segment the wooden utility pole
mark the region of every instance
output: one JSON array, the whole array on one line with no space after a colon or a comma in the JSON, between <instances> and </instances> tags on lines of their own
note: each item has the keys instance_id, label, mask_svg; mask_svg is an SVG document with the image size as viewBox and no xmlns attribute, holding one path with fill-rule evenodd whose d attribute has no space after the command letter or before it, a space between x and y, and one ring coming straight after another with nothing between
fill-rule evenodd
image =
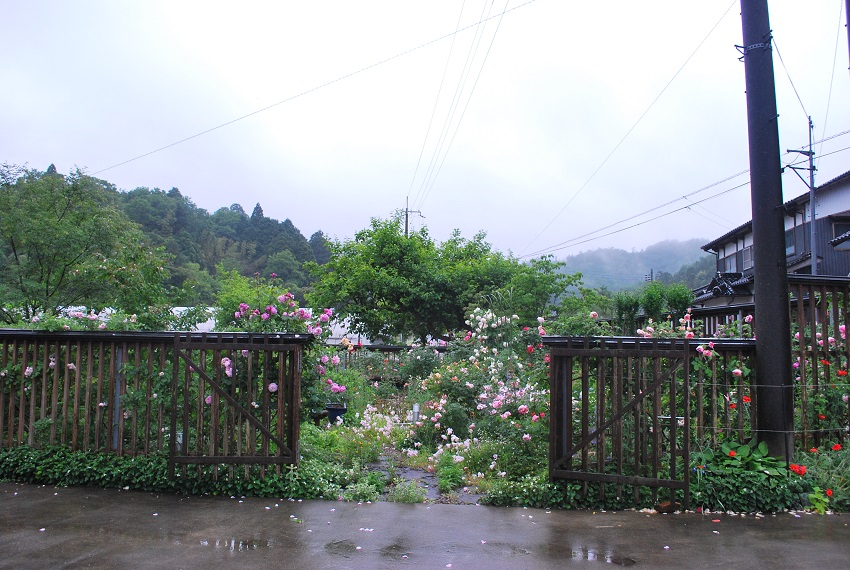
<instances>
[{"instance_id":1,"label":"wooden utility pole","mask_svg":"<svg viewBox=\"0 0 850 570\"><path fill-rule=\"evenodd\" d=\"M784 457L790 461L794 449L793 390L791 367L790 323L784 230L784 216L780 156L772 49L767 0L740 0L744 44L741 48L745 69L750 167L754 264L755 326L757 349L757 438L767 443L771 455Z\"/></svg>"}]
</instances>

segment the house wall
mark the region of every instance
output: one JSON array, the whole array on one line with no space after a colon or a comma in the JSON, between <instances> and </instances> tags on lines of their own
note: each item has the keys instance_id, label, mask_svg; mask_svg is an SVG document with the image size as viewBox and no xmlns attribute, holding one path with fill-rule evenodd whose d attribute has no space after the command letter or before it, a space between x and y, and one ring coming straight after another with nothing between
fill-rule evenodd
<instances>
[{"instance_id":1,"label":"house wall","mask_svg":"<svg viewBox=\"0 0 850 570\"><path fill-rule=\"evenodd\" d=\"M821 260L818 265L818 274L825 275L845 276L850 275L850 252L837 251L827 242L837 236L834 229L835 222L850 222L850 181L819 191L815 200L816 214L817 255ZM749 272L752 268L751 261L745 261L745 249L752 246L752 232L729 240L726 244L718 248L717 264L716 268L718 272ZM799 204L799 210L785 216L785 230L794 232L794 248L793 253L789 251L789 259L810 251L809 202ZM847 214L845 219L835 217ZM734 255L734 263L730 260Z\"/></svg>"}]
</instances>

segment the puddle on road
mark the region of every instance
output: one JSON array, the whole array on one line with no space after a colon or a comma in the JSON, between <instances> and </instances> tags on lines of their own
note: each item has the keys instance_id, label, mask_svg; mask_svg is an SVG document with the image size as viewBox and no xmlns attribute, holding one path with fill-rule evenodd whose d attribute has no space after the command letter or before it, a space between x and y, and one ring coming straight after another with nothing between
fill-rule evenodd
<instances>
[{"instance_id":1,"label":"puddle on road","mask_svg":"<svg viewBox=\"0 0 850 570\"><path fill-rule=\"evenodd\" d=\"M400 539L393 543L385 546L380 549L380 553L383 557L397 559L407 559L411 554L411 550L409 542L405 539Z\"/></svg>"},{"instance_id":2,"label":"puddle on road","mask_svg":"<svg viewBox=\"0 0 850 570\"><path fill-rule=\"evenodd\" d=\"M571 557L573 560L596 561L627 567L633 566L636 564L636 560L626 557L615 555L609 552L603 553L597 552L591 549L584 549L580 550L575 550L571 551Z\"/></svg>"},{"instance_id":3,"label":"puddle on road","mask_svg":"<svg viewBox=\"0 0 850 570\"><path fill-rule=\"evenodd\" d=\"M577 561L594 561L618 566L629 567L636 565L637 561L629 557L615 554L609 550L599 550L591 548L575 548L571 549L565 545L550 544L545 549L545 553L550 557L554 559L571 559Z\"/></svg>"},{"instance_id":4,"label":"puddle on road","mask_svg":"<svg viewBox=\"0 0 850 570\"><path fill-rule=\"evenodd\" d=\"M325 550L330 554L341 556L347 558L349 557L357 551L357 546L350 540L341 540L328 543L325 546Z\"/></svg>"},{"instance_id":5,"label":"puddle on road","mask_svg":"<svg viewBox=\"0 0 850 570\"><path fill-rule=\"evenodd\" d=\"M233 553L244 552L266 548L272 548L274 540L246 539L232 539L201 540L199 545L213 547L219 549L228 550Z\"/></svg>"}]
</instances>

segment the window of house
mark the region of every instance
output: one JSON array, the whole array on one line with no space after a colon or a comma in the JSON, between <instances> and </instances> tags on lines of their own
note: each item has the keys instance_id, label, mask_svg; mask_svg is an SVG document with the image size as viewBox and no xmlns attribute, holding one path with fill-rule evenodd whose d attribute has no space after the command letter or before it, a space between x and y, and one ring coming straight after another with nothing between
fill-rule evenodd
<instances>
[{"instance_id":1,"label":"window of house","mask_svg":"<svg viewBox=\"0 0 850 570\"><path fill-rule=\"evenodd\" d=\"M726 273L730 273L737 272L736 254L731 255L726 257L721 260L722 266L722 271Z\"/></svg>"},{"instance_id":2,"label":"window of house","mask_svg":"<svg viewBox=\"0 0 850 570\"><path fill-rule=\"evenodd\" d=\"M742 250L742 265L743 265L742 269L745 270L749 269L753 267L753 255L752 246L748 246Z\"/></svg>"},{"instance_id":3,"label":"window of house","mask_svg":"<svg viewBox=\"0 0 850 570\"><path fill-rule=\"evenodd\" d=\"M850 231L850 221L837 221L833 223L833 238L836 238Z\"/></svg>"},{"instance_id":4,"label":"window of house","mask_svg":"<svg viewBox=\"0 0 850 570\"><path fill-rule=\"evenodd\" d=\"M786 256L793 256L796 252L796 247L795 232L793 228L786 231L785 234L785 242Z\"/></svg>"}]
</instances>

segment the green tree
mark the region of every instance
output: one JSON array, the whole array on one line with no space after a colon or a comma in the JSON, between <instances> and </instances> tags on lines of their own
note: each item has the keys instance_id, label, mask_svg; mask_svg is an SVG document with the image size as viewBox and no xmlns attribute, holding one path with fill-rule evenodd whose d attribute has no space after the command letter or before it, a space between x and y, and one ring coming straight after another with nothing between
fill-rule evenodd
<instances>
[{"instance_id":1,"label":"green tree","mask_svg":"<svg viewBox=\"0 0 850 570\"><path fill-rule=\"evenodd\" d=\"M684 316L694 299L693 291L687 285L680 283L675 283L667 286L665 293L665 299L668 311L672 314L672 317L676 320Z\"/></svg>"},{"instance_id":2,"label":"green tree","mask_svg":"<svg viewBox=\"0 0 850 570\"><path fill-rule=\"evenodd\" d=\"M161 303L164 298L162 286L166 256L163 250L146 246L137 227L117 209L117 193L110 183L87 176L77 169L68 175L27 170L4 164L0 169L0 257L0 288L4 295L4 303L17 311L4 314L17 314L26 318L42 313L55 313L62 307L77 305L100 308L107 306L132 312L145 305Z\"/></svg>"},{"instance_id":3,"label":"green tree","mask_svg":"<svg viewBox=\"0 0 850 570\"><path fill-rule=\"evenodd\" d=\"M644 312L645 316L656 321L660 319L666 307L666 288L663 284L656 282L651 282L644 287L640 294L640 305Z\"/></svg>"},{"instance_id":4,"label":"green tree","mask_svg":"<svg viewBox=\"0 0 850 570\"><path fill-rule=\"evenodd\" d=\"M614 294L613 299L615 318L615 324L623 335L634 335L636 330L638 313L641 306L641 297L636 293L628 291L620 291Z\"/></svg>"},{"instance_id":5,"label":"green tree","mask_svg":"<svg viewBox=\"0 0 850 570\"><path fill-rule=\"evenodd\" d=\"M375 339L391 340L412 337L424 342L430 338L450 339L455 331L464 329L468 307L499 297L510 299L516 313L536 319L545 299L551 298L566 279L552 275L556 264L548 260L533 264L524 264L493 250L482 232L469 241L456 232L442 245L435 244L424 227L405 238L400 217L388 220L373 219L369 228L359 231L351 241L330 243L331 256L327 264L307 263L315 282L307 296L312 306L332 306L340 314L347 315L353 332ZM529 286L529 291L516 294L519 288Z\"/></svg>"}]
</instances>

